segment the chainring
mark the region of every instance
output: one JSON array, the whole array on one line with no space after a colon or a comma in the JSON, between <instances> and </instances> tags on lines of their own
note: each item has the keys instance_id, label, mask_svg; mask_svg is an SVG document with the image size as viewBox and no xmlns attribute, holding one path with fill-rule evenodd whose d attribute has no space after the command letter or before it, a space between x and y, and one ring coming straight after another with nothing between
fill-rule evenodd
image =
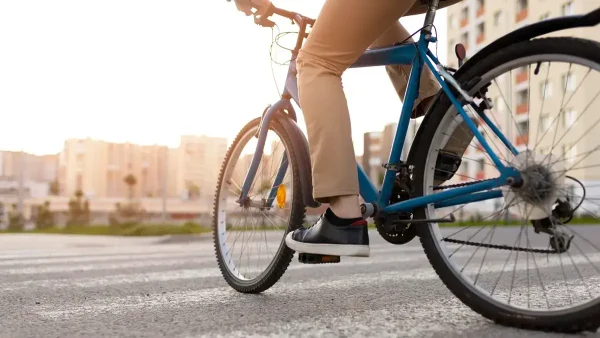
<instances>
[{"instance_id":1,"label":"chainring","mask_svg":"<svg viewBox=\"0 0 600 338\"><path fill-rule=\"evenodd\" d=\"M417 235L416 227L415 227L410 224L394 224L394 221L411 218L411 213L398 213L381 217L375 218L375 222L376 228L381 237L391 244L400 245L405 244L413 240ZM390 199L390 204L399 202L410 199L411 197L410 191L412 191L411 182L409 174L406 172L401 171L396 176Z\"/></svg>"}]
</instances>

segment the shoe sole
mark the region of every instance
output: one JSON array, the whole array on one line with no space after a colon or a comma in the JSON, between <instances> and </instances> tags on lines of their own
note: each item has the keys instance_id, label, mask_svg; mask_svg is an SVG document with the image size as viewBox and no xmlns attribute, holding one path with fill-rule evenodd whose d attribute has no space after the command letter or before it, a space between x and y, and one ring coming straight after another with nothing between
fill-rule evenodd
<instances>
[{"instance_id":1,"label":"shoe sole","mask_svg":"<svg viewBox=\"0 0 600 338\"><path fill-rule=\"evenodd\" d=\"M337 256L345 256L370 257L370 247L367 245L352 245L330 244L326 244L304 243L296 241L292 239L292 231L286 236L285 241L286 245L291 249L297 252L302 253Z\"/></svg>"}]
</instances>

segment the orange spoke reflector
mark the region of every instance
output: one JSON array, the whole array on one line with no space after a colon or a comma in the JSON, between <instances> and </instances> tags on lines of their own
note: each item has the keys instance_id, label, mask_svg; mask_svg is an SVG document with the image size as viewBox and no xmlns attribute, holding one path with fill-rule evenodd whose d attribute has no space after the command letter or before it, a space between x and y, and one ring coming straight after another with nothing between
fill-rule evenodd
<instances>
[{"instance_id":1,"label":"orange spoke reflector","mask_svg":"<svg viewBox=\"0 0 600 338\"><path fill-rule=\"evenodd\" d=\"M280 184L277 190L276 200L279 207L281 209L285 206L286 198L286 190L285 185L281 184Z\"/></svg>"}]
</instances>

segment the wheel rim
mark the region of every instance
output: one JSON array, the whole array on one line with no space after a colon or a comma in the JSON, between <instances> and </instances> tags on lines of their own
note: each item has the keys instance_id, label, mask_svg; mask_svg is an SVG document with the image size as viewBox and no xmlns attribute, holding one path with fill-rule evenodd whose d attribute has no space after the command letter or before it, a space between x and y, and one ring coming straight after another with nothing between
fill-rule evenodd
<instances>
[{"instance_id":1,"label":"wheel rim","mask_svg":"<svg viewBox=\"0 0 600 338\"><path fill-rule=\"evenodd\" d=\"M285 199L283 208L279 207L277 200L273 202L273 208L266 210L262 210L256 207L242 206L235 202L239 198L242 184L251 162L253 152L256 148L256 140L255 136L258 130L258 123L239 136L238 140L231 151L220 185L217 198L216 223L218 252L227 273L241 284L253 284L269 272L284 246L283 238L287 232L287 225L290 219L290 207L293 197L293 171L289 161L286 173L281 183L285 188ZM275 179L278 167L275 163L280 163L285 154L290 158L287 148L279 135L271 129L268 133L264 153L248 195L254 201L268 199L270 189Z\"/></svg>"},{"instance_id":2,"label":"wheel rim","mask_svg":"<svg viewBox=\"0 0 600 338\"><path fill-rule=\"evenodd\" d=\"M523 252L522 254L512 253L506 258L487 261L492 264L486 268L484 262L489 249L483 248L477 249L473 249L463 256L457 254L460 248L460 244L453 245L452 250L443 239L450 236L444 236L443 232L453 234L457 229L449 230L445 229L434 223L429 225L431 233L433 237L433 241L446 265L462 284L487 301L501 308L529 315L557 315L571 313L596 305L600 302L600 290L596 287L590 287L594 284L598 284L600 272L599 264L600 260L600 256L598 253L600 245L596 244L595 247L596 251L595 256L590 257L585 250L577 247L581 254L579 257L556 255L559 258L553 257L552 264L542 267L543 272L540 274L540 261L536 262L534 258L536 254ZM569 64L567 74L571 71L573 65L581 66L588 69L592 72L596 73L595 77L590 77L596 79L599 77L600 65L585 59L567 55L551 54L546 55L537 55L528 57L524 57L494 68L482 76L480 83L475 86L470 94L473 95L482 85L492 81L501 74L508 72L508 80L509 92L513 92L512 86L515 73L513 70L517 70L526 65L532 65L536 66L538 62L551 64L560 62ZM452 106L449 113L444 116L432 141L426 162L423 184L424 194L433 194L434 169L440 146L450 135L444 135L444 130L450 128L455 118L456 111ZM569 280L565 278L566 282L561 285L562 279L558 280L554 280L544 285L543 277L548 271L547 269L557 268L564 276L565 266L569 263L574 266L576 261L587 261L596 265L585 269L588 273L594 269L595 277L591 278L587 277L587 284L581 287L577 287ZM425 210L426 218L435 218L446 217L466 207L461 206L450 211L448 210L437 210L430 204ZM484 289L481 277L484 274L494 275L494 271L501 267L498 278L502 278L503 271L506 276L502 282L497 282L489 284L494 288L492 291ZM520 236L518 240L519 245L513 245L513 247L520 246L525 243L529 243L528 248L533 248L531 244L533 241L530 237L530 230L525 223L520 227ZM595 299L578 305L572 305L574 294L579 291L595 295ZM548 293L553 293L560 298L568 298L570 304L561 306L551 306L548 297ZM482 243L491 242L494 235L494 230L490 230L486 238L486 231L482 231L480 235L470 233L467 235L464 230L468 228L466 226L457 232L463 232L465 236L469 235L483 237ZM483 134L493 150L498 153L503 145L496 138L495 143L490 141L491 130L487 129L488 132ZM599 91L592 89L585 95L590 97L591 105L596 102L595 106L597 107L599 101L598 97ZM515 296L513 287L516 280L523 280L526 284L525 288L517 289L522 293ZM528 293L536 287L532 285L533 282L538 283L538 279L531 275L537 275L540 281L537 287L535 297L539 296L543 297L542 301L532 299L534 295ZM530 274L527 271L525 276L517 276L516 271L529 270L529 264L534 265L537 270ZM549 306L546 310L538 309L532 309L532 303L544 303ZM474 278L463 273L470 270L465 267L472 262L476 263L470 265L476 267L469 272L477 274ZM567 287L567 294L557 294L554 289L558 286ZM540 111L542 114L537 111L533 112L534 117L538 116L542 117L546 116L542 102ZM527 121L528 132L527 133L528 139L525 143L526 147L529 148L530 128L530 119L528 116ZM529 83L531 84L535 68L527 68ZM527 99L527 112L528 114L534 110L531 106L531 101L529 96ZM559 134L558 137L554 137L551 143L554 147L556 140L560 138L561 133L557 125L556 130ZM484 257L481 261L474 259L474 255L478 252ZM542 133L537 130L533 133L543 141ZM570 86L569 81L565 81L564 89L566 93ZM582 269L577 267L573 269L582 277ZM590 239L583 236L579 236L587 245ZM519 118L514 119L516 129L519 129ZM498 85L499 96L502 96L502 85ZM600 150L600 141L596 140L596 150ZM587 79L583 75L578 78L582 83ZM519 257L527 263L515 263ZM496 169L490 178L499 176ZM495 292L500 296L505 296L500 299L493 297ZM584 113L589 116L594 114L587 112L580 112L582 117ZM572 94L571 98L575 97L576 93L568 93L567 98ZM513 114L513 110L505 111L504 114ZM489 226L493 229L498 229L497 224ZM458 183L455 179L445 184ZM581 169L571 167L575 173ZM512 108L512 104L508 103L505 108ZM498 125L498 121L492 118L492 122ZM526 297L522 294L524 290L528 291ZM560 96L562 91L560 87L557 91ZM560 106L560 111L565 111L564 106ZM538 127L542 126L542 120L540 119ZM507 271L503 270L507 265L510 269ZM532 88L528 88L528 93L532 92ZM594 121L599 119L600 117L592 118ZM509 287L508 296L505 289ZM576 74L587 74L584 71ZM565 137L570 141L573 137ZM514 301L522 301L520 305ZM548 131L553 130L551 125ZM593 202L586 205L588 208ZM468 204L473 205L477 208L477 204ZM550 72L550 66L548 66L548 72ZM536 140L535 144L541 144ZM502 230L508 232L507 228ZM494 103L497 109L498 104ZM568 299L561 299L566 302ZM504 134L505 130L501 128ZM523 213L527 212L526 208ZM551 148L548 152L552 152ZM599 165L600 161L596 161ZM600 214L596 212L596 216ZM495 218L498 216L491 216Z\"/></svg>"}]
</instances>

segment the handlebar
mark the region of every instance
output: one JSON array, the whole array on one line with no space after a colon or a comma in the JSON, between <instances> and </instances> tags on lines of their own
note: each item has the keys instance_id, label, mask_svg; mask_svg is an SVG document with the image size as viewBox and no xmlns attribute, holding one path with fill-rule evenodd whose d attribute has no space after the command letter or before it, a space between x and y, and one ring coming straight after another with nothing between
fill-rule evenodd
<instances>
[{"instance_id":1,"label":"handlebar","mask_svg":"<svg viewBox=\"0 0 600 338\"><path fill-rule=\"evenodd\" d=\"M267 9L266 13L257 17L255 14L255 23L262 26L269 27L273 27L275 23L267 18L275 14L289 19L294 23L300 26L305 25L314 25L315 20L309 18L301 15L297 13L289 11L276 7L272 4L270 4L269 9ZM259 9L256 10L260 11Z\"/></svg>"},{"instance_id":2,"label":"handlebar","mask_svg":"<svg viewBox=\"0 0 600 338\"><path fill-rule=\"evenodd\" d=\"M300 14L290 11L276 7L271 3L269 7L266 12L261 15L258 14L262 9L254 6L252 7L257 10L254 14L254 20L256 24L265 27L272 27L276 24L273 21L269 20L269 17L276 15L289 19L294 23L300 26L305 25L314 26L315 20L304 16Z\"/></svg>"},{"instance_id":3,"label":"handlebar","mask_svg":"<svg viewBox=\"0 0 600 338\"><path fill-rule=\"evenodd\" d=\"M291 20L293 24L297 24L300 28L294 51L298 51L302 45L303 41L308 35L306 32L308 26L313 27L315 20L294 12L275 7L272 3L271 3L268 9L264 12L259 8L253 5L251 9L256 9L256 12L251 13L254 17L255 24L265 27L274 27L275 23L268 18L274 15L278 15Z\"/></svg>"}]
</instances>

